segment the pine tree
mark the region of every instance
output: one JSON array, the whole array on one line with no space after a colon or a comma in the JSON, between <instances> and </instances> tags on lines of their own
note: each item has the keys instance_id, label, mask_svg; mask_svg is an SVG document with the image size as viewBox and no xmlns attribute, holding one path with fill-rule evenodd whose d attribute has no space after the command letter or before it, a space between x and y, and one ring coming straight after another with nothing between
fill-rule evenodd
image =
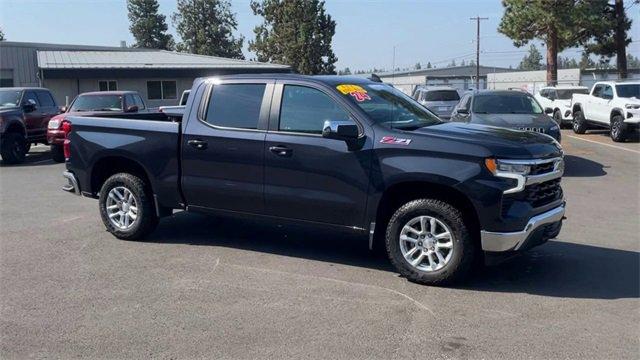
<instances>
[{"instance_id":1,"label":"pine tree","mask_svg":"<svg viewBox=\"0 0 640 360\"><path fill-rule=\"evenodd\" d=\"M414 69L417 70L423 69L422 68L422 67L420 63L421 62L417 62L414 66Z\"/></svg>"},{"instance_id":2,"label":"pine tree","mask_svg":"<svg viewBox=\"0 0 640 360\"><path fill-rule=\"evenodd\" d=\"M596 64L595 63L590 57L588 52L584 51L581 56L581 58L579 64L579 68L582 70L590 68L594 68Z\"/></svg>"},{"instance_id":3,"label":"pine tree","mask_svg":"<svg viewBox=\"0 0 640 360\"><path fill-rule=\"evenodd\" d=\"M640 58L634 56L630 54L627 54L627 64L628 68L633 69L640 69Z\"/></svg>"},{"instance_id":4,"label":"pine tree","mask_svg":"<svg viewBox=\"0 0 640 360\"><path fill-rule=\"evenodd\" d=\"M155 0L127 0L128 17L131 24L130 29L136 42L132 47L172 50L174 46L173 36L166 33L168 29L165 16L158 13L159 3Z\"/></svg>"},{"instance_id":5,"label":"pine tree","mask_svg":"<svg viewBox=\"0 0 640 360\"><path fill-rule=\"evenodd\" d=\"M547 66L547 83L551 85L557 83L557 57L559 52L566 48L578 45L587 38L595 24L601 21L602 13L606 0L503 0L502 3L505 9L498 31L511 38L515 46L520 47L525 45L534 39L539 39L545 42L547 50L546 62Z\"/></svg>"},{"instance_id":6,"label":"pine tree","mask_svg":"<svg viewBox=\"0 0 640 360\"><path fill-rule=\"evenodd\" d=\"M263 17L263 23L254 28L255 40L249 42L249 50L255 51L259 61L267 61L290 65L297 72L303 74L334 74L337 58L334 53L331 46L336 24L334 20L325 12L324 1L314 0L264 0L260 2L256 0L251 0L251 7L254 14Z\"/></svg>"},{"instance_id":7,"label":"pine tree","mask_svg":"<svg viewBox=\"0 0 640 360\"><path fill-rule=\"evenodd\" d=\"M427 69L431 69L432 67L431 63L429 61L426 66Z\"/></svg>"},{"instance_id":8,"label":"pine tree","mask_svg":"<svg viewBox=\"0 0 640 360\"><path fill-rule=\"evenodd\" d=\"M4 33L0 27L0 41L4 41L5 40L5 36Z\"/></svg>"},{"instance_id":9,"label":"pine tree","mask_svg":"<svg viewBox=\"0 0 640 360\"><path fill-rule=\"evenodd\" d=\"M176 47L180 51L197 54L240 59L244 59L242 52L242 46L245 39L240 35L237 39L233 34L237 29L237 22L235 18L235 14L231 12L230 3L226 0L178 0L177 6L178 12L172 15L172 19L182 40Z\"/></svg>"},{"instance_id":10,"label":"pine tree","mask_svg":"<svg viewBox=\"0 0 640 360\"><path fill-rule=\"evenodd\" d=\"M517 69L526 70L539 70L543 68L542 61L543 58L541 53L538 50L536 46L532 44L529 49L528 54L524 56Z\"/></svg>"},{"instance_id":11,"label":"pine tree","mask_svg":"<svg viewBox=\"0 0 640 360\"><path fill-rule=\"evenodd\" d=\"M338 75L351 75L352 73L349 67L347 67L342 70L338 71Z\"/></svg>"}]
</instances>

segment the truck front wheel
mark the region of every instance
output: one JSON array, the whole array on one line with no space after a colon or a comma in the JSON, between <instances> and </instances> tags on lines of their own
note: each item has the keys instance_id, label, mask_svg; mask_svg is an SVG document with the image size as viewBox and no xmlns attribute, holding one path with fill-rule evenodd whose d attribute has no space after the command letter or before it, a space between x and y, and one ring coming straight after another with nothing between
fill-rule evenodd
<instances>
[{"instance_id":1,"label":"truck front wheel","mask_svg":"<svg viewBox=\"0 0 640 360\"><path fill-rule=\"evenodd\" d=\"M27 147L27 143L25 137L19 133L15 132L5 134L0 141L0 154L4 162L10 164L16 164L24 162L28 150Z\"/></svg>"},{"instance_id":2,"label":"truck front wheel","mask_svg":"<svg viewBox=\"0 0 640 360\"><path fill-rule=\"evenodd\" d=\"M458 209L443 201L431 199L419 199L407 203L399 208L394 214L388 224L386 234L386 250L391 261L401 275L414 282L430 285L444 285L463 279L470 271L475 261L476 252L476 245L465 223L463 215Z\"/></svg>"},{"instance_id":3,"label":"truck front wheel","mask_svg":"<svg viewBox=\"0 0 640 360\"><path fill-rule=\"evenodd\" d=\"M143 180L134 175L126 173L118 173L108 178L103 185L100 191L99 202L99 208L102 220L108 231L118 238L126 240L139 240L143 238L154 230L158 222L158 218L154 210L153 196Z\"/></svg>"},{"instance_id":4,"label":"truck front wheel","mask_svg":"<svg viewBox=\"0 0 640 360\"><path fill-rule=\"evenodd\" d=\"M625 141L627 135L627 131L626 127L624 123L624 118L620 115L615 115L611 122L610 135L612 140L616 142L621 142Z\"/></svg>"},{"instance_id":5,"label":"truck front wheel","mask_svg":"<svg viewBox=\"0 0 640 360\"><path fill-rule=\"evenodd\" d=\"M582 111L579 110L574 112L573 123L573 129L574 133L579 134L583 134L586 132L587 128L587 124L583 114Z\"/></svg>"}]
</instances>

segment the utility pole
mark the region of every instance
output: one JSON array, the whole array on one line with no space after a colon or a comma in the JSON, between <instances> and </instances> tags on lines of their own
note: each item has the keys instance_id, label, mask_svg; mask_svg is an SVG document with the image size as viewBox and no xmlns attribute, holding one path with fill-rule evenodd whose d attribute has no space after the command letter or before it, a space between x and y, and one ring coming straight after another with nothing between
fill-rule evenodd
<instances>
[{"instance_id":1,"label":"utility pole","mask_svg":"<svg viewBox=\"0 0 640 360\"><path fill-rule=\"evenodd\" d=\"M477 33L476 46L477 44L476 53L476 90L479 90L480 84L480 63L479 59L480 49L480 21L483 20L488 20L488 18L486 17L481 17L478 16L470 18L470 20L475 20L477 23Z\"/></svg>"}]
</instances>

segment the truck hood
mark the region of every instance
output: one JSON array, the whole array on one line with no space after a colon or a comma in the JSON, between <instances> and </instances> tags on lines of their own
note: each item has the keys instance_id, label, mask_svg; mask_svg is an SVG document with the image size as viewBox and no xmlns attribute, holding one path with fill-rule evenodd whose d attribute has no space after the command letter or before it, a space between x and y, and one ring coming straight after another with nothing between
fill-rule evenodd
<instances>
[{"instance_id":1,"label":"truck hood","mask_svg":"<svg viewBox=\"0 0 640 360\"><path fill-rule=\"evenodd\" d=\"M467 154L474 156L484 156L488 154L496 157L505 158L524 159L553 157L562 155L562 147L552 137L542 134L525 131L521 131L500 127L464 123L449 122L418 129L410 133L439 138L448 142L456 142L462 144L479 146L486 149L486 154L473 153ZM428 138L423 144L429 144ZM459 146L460 150L467 147Z\"/></svg>"},{"instance_id":2,"label":"truck hood","mask_svg":"<svg viewBox=\"0 0 640 360\"><path fill-rule=\"evenodd\" d=\"M21 116L22 112L21 108L17 107L10 107L8 108L0 108L0 118L8 117L11 116Z\"/></svg>"}]
</instances>

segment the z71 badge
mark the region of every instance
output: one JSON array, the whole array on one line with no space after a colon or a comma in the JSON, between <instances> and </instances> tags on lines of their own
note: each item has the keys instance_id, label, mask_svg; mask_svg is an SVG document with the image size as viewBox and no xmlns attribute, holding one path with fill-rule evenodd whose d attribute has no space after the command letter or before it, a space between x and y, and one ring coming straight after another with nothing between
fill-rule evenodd
<instances>
[{"instance_id":1,"label":"z71 badge","mask_svg":"<svg viewBox=\"0 0 640 360\"><path fill-rule=\"evenodd\" d=\"M410 145L411 139L399 138L394 137L390 136L384 136L380 141L380 143L387 144Z\"/></svg>"}]
</instances>

